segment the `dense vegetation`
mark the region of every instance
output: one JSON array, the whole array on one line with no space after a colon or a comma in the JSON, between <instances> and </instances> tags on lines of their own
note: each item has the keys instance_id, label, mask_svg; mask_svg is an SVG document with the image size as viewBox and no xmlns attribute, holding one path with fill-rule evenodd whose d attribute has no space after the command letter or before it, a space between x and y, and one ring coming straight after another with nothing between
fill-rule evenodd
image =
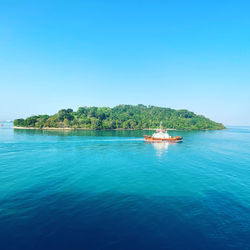
<instances>
[{"instance_id":1,"label":"dense vegetation","mask_svg":"<svg viewBox=\"0 0 250 250\"><path fill-rule=\"evenodd\" d=\"M51 116L47 115L41 115L28 117L27 119L18 119L14 121L14 126L19 127L44 128L71 128L94 129L135 129L158 128L161 121L164 128L172 128L182 130L224 129L224 126L200 115L197 115L187 110L177 110L166 108L151 106L140 105L135 106L131 105L119 105L113 108L105 107L81 107L75 112L71 109L62 109L56 114Z\"/></svg>"}]
</instances>

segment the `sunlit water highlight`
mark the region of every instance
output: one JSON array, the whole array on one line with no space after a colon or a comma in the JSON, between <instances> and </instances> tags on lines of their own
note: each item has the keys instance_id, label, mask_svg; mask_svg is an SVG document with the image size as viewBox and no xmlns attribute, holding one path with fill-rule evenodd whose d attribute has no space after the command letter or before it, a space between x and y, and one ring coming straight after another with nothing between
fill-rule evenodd
<instances>
[{"instance_id":1,"label":"sunlit water highlight","mask_svg":"<svg viewBox=\"0 0 250 250\"><path fill-rule=\"evenodd\" d=\"M171 135L179 135L184 137L183 143L176 144L158 143L145 143L142 136L153 131L60 131L14 130L7 123L0 131L0 249L170 249L250 249L250 127L236 127L220 131L183 132L171 131Z\"/></svg>"}]
</instances>

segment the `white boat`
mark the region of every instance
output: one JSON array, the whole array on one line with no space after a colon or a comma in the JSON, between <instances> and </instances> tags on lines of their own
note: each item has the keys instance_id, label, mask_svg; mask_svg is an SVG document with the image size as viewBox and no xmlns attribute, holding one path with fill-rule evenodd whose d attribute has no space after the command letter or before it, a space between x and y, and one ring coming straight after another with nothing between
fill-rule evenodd
<instances>
[{"instance_id":1,"label":"white boat","mask_svg":"<svg viewBox=\"0 0 250 250\"><path fill-rule=\"evenodd\" d=\"M163 129L162 128L162 123L160 123L160 129L157 129L155 133L151 136L147 135L144 135L144 137L146 141L157 142L165 141L168 142L181 142L183 138L183 137L180 136L172 137L168 134L167 130Z\"/></svg>"}]
</instances>

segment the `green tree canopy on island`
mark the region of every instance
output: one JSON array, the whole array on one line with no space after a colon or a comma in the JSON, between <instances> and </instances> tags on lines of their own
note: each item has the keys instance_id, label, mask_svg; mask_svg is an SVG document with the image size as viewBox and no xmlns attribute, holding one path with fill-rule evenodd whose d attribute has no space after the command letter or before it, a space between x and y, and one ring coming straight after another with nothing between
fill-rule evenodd
<instances>
[{"instance_id":1,"label":"green tree canopy on island","mask_svg":"<svg viewBox=\"0 0 250 250\"><path fill-rule=\"evenodd\" d=\"M49 116L50 115L42 115L32 116L25 119L16 119L14 122L14 126L18 127L41 128L60 128L105 129L137 129L158 128L161 121L164 128L170 128L180 130L202 130L206 129L210 130L221 129L225 128L223 124L215 122L201 115L197 115L190 111L184 109L178 110L167 108L152 106L147 106L140 104L135 106L131 105L118 105L113 108L105 107L81 107L75 112L71 109L62 109L57 114Z\"/></svg>"}]
</instances>

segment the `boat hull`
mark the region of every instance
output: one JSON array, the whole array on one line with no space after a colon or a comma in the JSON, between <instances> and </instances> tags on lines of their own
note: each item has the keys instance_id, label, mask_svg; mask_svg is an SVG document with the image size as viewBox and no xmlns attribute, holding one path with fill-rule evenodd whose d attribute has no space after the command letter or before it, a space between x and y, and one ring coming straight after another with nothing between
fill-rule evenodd
<instances>
[{"instance_id":1,"label":"boat hull","mask_svg":"<svg viewBox=\"0 0 250 250\"><path fill-rule=\"evenodd\" d=\"M181 142L183 138L183 137L178 136L169 138L155 138L151 136L145 135L144 138L146 141L153 142Z\"/></svg>"}]
</instances>

